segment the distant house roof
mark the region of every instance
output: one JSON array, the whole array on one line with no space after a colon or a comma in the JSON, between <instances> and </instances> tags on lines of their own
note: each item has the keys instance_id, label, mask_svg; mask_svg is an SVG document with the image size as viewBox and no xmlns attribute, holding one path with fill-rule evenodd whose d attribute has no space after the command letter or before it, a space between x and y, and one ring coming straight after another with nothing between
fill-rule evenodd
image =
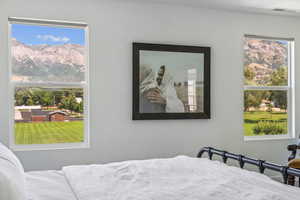
<instances>
[{"instance_id":1,"label":"distant house roof","mask_svg":"<svg viewBox=\"0 0 300 200\"><path fill-rule=\"evenodd\" d=\"M49 116L55 114L59 114L68 115L68 114L62 111L53 111L48 113Z\"/></svg>"},{"instance_id":2,"label":"distant house roof","mask_svg":"<svg viewBox=\"0 0 300 200\"><path fill-rule=\"evenodd\" d=\"M31 115L32 117L31 112L21 112L22 118L24 120L30 121L31 119Z\"/></svg>"},{"instance_id":3,"label":"distant house roof","mask_svg":"<svg viewBox=\"0 0 300 200\"><path fill-rule=\"evenodd\" d=\"M37 109L41 109L41 106L39 105L31 106L27 106L23 105L21 106L15 106L15 110L18 110L25 109L23 110L28 109L33 109L31 110Z\"/></svg>"},{"instance_id":4,"label":"distant house roof","mask_svg":"<svg viewBox=\"0 0 300 200\"><path fill-rule=\"evenodd\" d=\"M48 115L49 113L49 111L44 111L40 109L35 109L31 110L32 117L33 116L37 116Z\"/></svg>"}]
</instances>

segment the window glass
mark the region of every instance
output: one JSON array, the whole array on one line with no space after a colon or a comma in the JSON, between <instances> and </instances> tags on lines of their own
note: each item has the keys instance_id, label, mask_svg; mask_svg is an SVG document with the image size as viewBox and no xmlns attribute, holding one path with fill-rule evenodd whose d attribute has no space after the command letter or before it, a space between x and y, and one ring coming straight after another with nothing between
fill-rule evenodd
<instances>
[{"instance_id":1,"label":"window glass","mask_svg":"<svg viewBox=\"0 0 300 200\"><path fill-rule=\"evenodd\" d=\"M244 92L244 126L245 136L262 135L280 135L288 133L288 126L287 119L288 121L287 108L287 91L265 90L248 90Z\"/></svg>"},{"instance_id":2,"label":"window glass","mask_svg":"<svg viewBox=\"0 0 300 200\"><path fill-rule=\"evenodd\" d=\"M253 136L263 136L260 138L269 138L275 136L291 136L294 134L293 125L293 113L292 115L293 96L292 73L292 64L293 58L292 54L293 50L293 41L289 40L277 39L272 38L268 39L264 37L256 37L246 36L244 46L244 85L244 136L248 137Z\"/></svg>"},{"instance_id":3,"label":"window glass","mask_svg":"<svg viewBox=\"0 0 300 200\"><path fill-rule=\"evenodd\" d=\"M85 66L85 30L81 28L72 28L48 26L21 24L12 24L11 30L12 44L11 48L12 60L12 80L22 82L83 82L85 79L86 64Z\"/></svg>"},{"instance_id":4,"label":"window glass","mask_svg":"<svg viewBox=\"0 0 300 200\"><path fill-rule=\"evenodd\" d=\"M271 40L252 38L245 38L244 51L245 54L244 59L244 67L245 85L258 86L280 86L288 84L288 69L289 45L289 41L277 40Z\"/></svg>"},{"instance_id":5,"label":"window glass","mask_svg":"<svg viewBox=\"0 0 300 200\"><path fill-rule=\"evenodd\" d=\"M13 107L13 145L29 145L45 145L87 143L86 131L87 121L87 98L88 84L86 78L88 73L86 61L87 52L86 29L86 25L75 25L74 27L69 24L58 23L52 22L48 24L43 22L31 20L24 20L24 22L10 20L11 40L11 64L10 85L12 89L13 101L12 105Z\"/></svg>"}]
</instances>

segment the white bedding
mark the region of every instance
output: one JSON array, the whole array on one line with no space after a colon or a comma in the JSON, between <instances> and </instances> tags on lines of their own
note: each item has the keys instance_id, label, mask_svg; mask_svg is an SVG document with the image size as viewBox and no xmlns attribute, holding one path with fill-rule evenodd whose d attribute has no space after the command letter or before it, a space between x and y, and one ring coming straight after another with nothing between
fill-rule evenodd
<instances>
[{"instance_id":1,"label":"white bedding","mask_svg":"<svg viewBox=\"0 0 300 200\"><path fill-rule=\"evenodd\" d=\"M62 171L33 171L35 172L30 172L26 173L26 187L27 199L25 200L77 200Z\"/></svg>"},{"instance_id":2,"label":"white bedding","mask_svg":"<svg viewBox=\"0 0 300 200\"><path fill-rule=\"evenodd\" d=\"M295 187L287 186L272 180L266 176L255 172L251 172L234 167L230 167L218 161L211 161L207 159L192 158L184 156L167 159L159 159L139 161L127 161L102 165L72 166L64 167L63 172L78 200L285 200L298 199L300 196L300 189Z\"/></svg>"},{"instance_id":3,"label":"white bedding","mask_svg":"<svg viewBox=\"0 0 300 200\"><path fill-rule=\"evenodd\" d=\"M287 186L272 180L267 176L234 167L230 167L219 162L206 159L192 158L184 156L167 159L158 159L138 161L129 161L99 165L73 166L64 167L62 171L39 171L26 173L26 186L27 200L283 200L298 199L300 195L300 190L296 187Z\"/></svg>"}]
</instances>

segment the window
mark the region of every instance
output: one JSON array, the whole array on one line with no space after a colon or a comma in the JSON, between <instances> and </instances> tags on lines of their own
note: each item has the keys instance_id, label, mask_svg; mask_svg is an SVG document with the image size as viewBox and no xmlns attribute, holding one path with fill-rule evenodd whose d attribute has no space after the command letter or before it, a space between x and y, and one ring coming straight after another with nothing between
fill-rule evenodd
<instances>
[{"instance_id":1,"label":"window","mask_svg":"<svg viewBox=\"0 0 300 200\"><path fill-rule=\"evenodd\" d=\"M88 137L88 40L87 25L83 23L59 22L40 20L9 18L10 54L10 71L11 123L10 144L13 149L18 150L50 149L67 148L88 147L89 142Z\"/></svg>"},{"instance_id":2,"label":"window","mask_svg":"<svg viewBox=\"0 0 300 200\"><path fill-rule=\"evenodd\" d=\"M281 139L294 137L294 113L293 109L294 101L294 79L293 75L294 59L294 43L293 39L288 39L272 38L256 36L246 35L244 41L244 132L245 140L266 139Z\"/></svg>"},{"instance_id":3,"label":"window","mask_svg":"<svg viewBox=\"0 0 300 200\"><path fill-rule=\"evenodd\" d=\"M196 97L197 89L197 84L196 86L197 78L197 69L193 68L194 69L188 69L188 103L189 111L192 112L196 112L197 110L197 95Z\"/></svg>"}]
</instances>

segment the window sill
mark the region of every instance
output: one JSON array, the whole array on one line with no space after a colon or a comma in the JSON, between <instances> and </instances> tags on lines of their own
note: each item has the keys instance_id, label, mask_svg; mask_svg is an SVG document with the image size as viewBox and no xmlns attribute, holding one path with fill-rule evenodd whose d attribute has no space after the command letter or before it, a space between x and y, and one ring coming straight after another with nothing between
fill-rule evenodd
<instances>
[{"instance_id":1,"label":"window sill","mask_svg":"<svg viewBox=\"0 0 300 200\"><path fill-rule=\"evenodd\" d=\"M11 144L10 147L13 151L24 151L47 150L55 150L72 149L79 149L90 148L90 144L86 142L84 143L71 143L53 144L35 144L23 145L19 145Z\"/></svg>"},{"instance_id":2,"label":"window sill","mask_svg":"<svg viewBox=\"0 0 300 200\"><path fill-rule=\"evenodd\" d=\"M275 140L291 140L295 139L295 136L291 136L291 134L286 134L288 135L273 135L267 136L269 135L261 136L244 136L244 141L246 142L251 141L249 142L254 141L258 141Z\"/></svg>"}]
</instances>

